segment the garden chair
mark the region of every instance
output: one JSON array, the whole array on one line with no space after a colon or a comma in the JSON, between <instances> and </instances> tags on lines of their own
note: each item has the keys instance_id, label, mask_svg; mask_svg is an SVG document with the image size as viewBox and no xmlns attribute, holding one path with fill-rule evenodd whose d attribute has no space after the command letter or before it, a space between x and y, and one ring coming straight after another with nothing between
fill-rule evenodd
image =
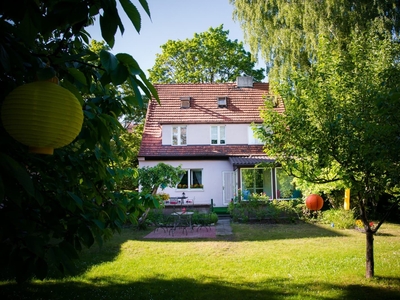
<instances>
[{"instance_id":1,"label":"garden chair","mask_svg":"<svg viewBox=\"0 0 400 300\"><path fill-rule=\"evenodd\" d=\"M163 230L165 233L169 231L174 225L174 221L172 217L173 216L163 214L162 212L158 212L160 213L156 213L154 217L154 221L155 227L156 227L154 231L158 231L158 229L163 229Z\"/></svg>"}]
</instances>

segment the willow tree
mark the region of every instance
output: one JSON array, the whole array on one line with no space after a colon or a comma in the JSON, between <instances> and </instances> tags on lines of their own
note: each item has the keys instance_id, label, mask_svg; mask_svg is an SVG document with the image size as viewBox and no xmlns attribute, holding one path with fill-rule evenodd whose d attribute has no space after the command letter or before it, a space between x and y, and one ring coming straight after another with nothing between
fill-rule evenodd
<instances>
[{"instance_id":1,"label":"willow tree","mask_svg":"<svg viewBox=\"0 0 400 300\"><path fill-rule=\"evenodd\" d=\"M373 239L375 234L388 215L383 215L376 226L371 227L368 212L384 193L392 194L392 208L398 207L399 170L400 102L400 69L399 64L400 52L398 36L400 27L399 20L399 7L397 1L279 1L232 1L236 8L235 15L241 22L246 38L254 52L259 50L270 67L269 76L273 90L282 96L286 111L280 115L274 113L267 101L263 115L265 123L269 130L260 130L268 154L275 157L291 175L317 183L341 181L352 190L352 204L357 208L366 233L366 278L374 277Z\"/></svg>"},{"instance_id":2,"label":"willow tree","mask_svg":"<svg viewBox=\"0 0 400 300\"><path fill-rule=\"evenodd\" d=\"M254 77L255 81L261 81L265 77L263 69L255 69L255 63L252 59L251 54L244 49L243 43L236 40L233 41L228 38L229 30L223 30L223 24L218 27L211 28L207 31L202 33L196 33L192 39L180 40L170 40L162 46L162 54L157 54L155 64L149 72L151 82L166 83L199 83L230 82L235 81L237 76L245 75Z\"/></svg>"}]
</instances>

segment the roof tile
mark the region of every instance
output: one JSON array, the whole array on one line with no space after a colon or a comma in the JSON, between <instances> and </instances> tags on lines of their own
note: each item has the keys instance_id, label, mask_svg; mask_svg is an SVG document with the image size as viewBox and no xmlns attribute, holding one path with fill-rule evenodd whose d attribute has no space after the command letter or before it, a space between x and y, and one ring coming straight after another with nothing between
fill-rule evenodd
<instances>
[{"instance_id":1,"label":"roof tile","mask_svg":"<svg viewBox=\"0 0 400 300\"><path fill-rule=\"evenodd\" d=\"M150 158L182 156L187 157L200 156L209 157L247 155L252 154L263 154L263 145L199 145L175 146L161 145L161 125L166 124L222 124L261 123L260 109L263 105L264 97L269 91L269 83L254 83L253 88L238 88L235 83L209 84L161 84L155 85L160 99L160 105L154 98L149 105L139 156ZM181 108L181 97L191 97L191 108ZM217 97L227 97L227 107L219 108L217 102ZM282 103L275 110L283 111Z\"/></svg>"}]
</instances>

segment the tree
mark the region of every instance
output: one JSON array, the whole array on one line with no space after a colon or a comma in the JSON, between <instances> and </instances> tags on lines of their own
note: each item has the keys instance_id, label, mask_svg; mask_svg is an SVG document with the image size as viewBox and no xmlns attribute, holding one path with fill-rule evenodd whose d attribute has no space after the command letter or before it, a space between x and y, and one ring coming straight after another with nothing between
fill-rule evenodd
<instances>
[{"instance_id":1,"label":"tree","mask_svg":"<svg viewBox=\"0 0 400 300\"><path fill-rule=\"evenodd\" d=\"M228 38L229 31L223 31L223 24L216 28L211 28L206 32L195 34L192 39L180 40L174 41L170 40L165 44L161 46L162 50L162 54L157 54L155 65L149 71L149 77L152 82L165 83L200 83L231 82L235 81L237 76L244 75L253 76L256 81L261 81L264 77L264 69L254 69L255 63L251 58L251 54L243 49L243 43L236 40L233 41Z\"/></svg>"},{"instance_id":2,"label":"tree","mask_svg":"<svg viewBox=\"0 0 400 300\"><path fill-rule=\"evenodd\" d=\"M175 187L180 181L182 177L185 172L180 166L176 167L163 163L159 163L153 167L144 167L139 169L139 183L142 189L145 194L156 195L158 188L160 187L163 189L168 186L171 187ZM144 222L150 209L148 208L139 219L140 225Z\"/></svg>"},{"instance_id":3,"label":"tree","mask_svg":"<svg viewBox=\"0 0 400 300\"><path fill-rule=\"evenodd\" d=\"M344 185L352 190L352 203L358 207L366 234L366 278L374 277L373 237L390 212L390 208L375 227L371 227L367 213L385 192L393 196L391 209L398 206L399 168L399 90L399 48L398 39L400 27L397 1L338 1L332 0L315 2L299 1L258 1L230 0L235 6L235 15L242 23L242 27L253 51L260 51L269 64L272 89L283 98L286 112L280 115L269 109L272 104L267 101L263 117L267 130L259 130L266 144L267 154L276 157L277 162L282 164L288 173L315 183L324 183L342 181Z\"/></svg>"},{"instance_id":4,"label":"tree","mask_svg":"<svg viewBox=\"0 0 400 300\"><path fill-rule=\"evenodd\" d=\"M390 32L384 40L380 34L374 32L367 34L359 34L353 36L353 40L348 46L349 52L345 57L331 47L330 43L322 38L319 42L320 51L317 56L320 63L310 70L311 77L293 73L293 83L281 85L278 89L285 101L286 112L280 115L269 109L264 109L263 116L265 124L270 130L261 130L268 154L275 157L290 174L317 183L343 181L346 187L351 188L353 202L358 206L360 217L364 224L367 242L366 265L366 277L374 277L373 237L388 215L383 216L376 227L371 226L368 212L384 193L388 193L397 198L400 179L399 153L400 147L398 140L400 133L400 67L398 63L399 45L392 42ZM395 200L392 207L398 206L399 200Z\"/></svg>"},{"instance_id":5,"label":"tree","mask_svg":"<svg viewBox=\"0 0 400 300\"><path fill-rule=\"evenodd\" d=\"M119 122L120 116L134 114L134 108L144 104L139 88L150 98L157 97L156 91L131 55L122 53L114 55L102 48L98 54L89 48L89 36L85 28L93 23L95 18L99 17L103 37L109 47L113 47L117 29L124 32L115 1L94 0L90 1L76 0L20 1L1 1L0 9L0 106L11 91L18 86L38 80L47 80L57 75L61 86L72 92L82 104L84 119L82 130L78 136L70 145L55 150L54 155L44 156L30 153L27 147L15 141L0 124L0 265L1 273L20 282L35 276L41 279L46 277L48 269L54 266L62 273L74 271L74 259L80 258L78 254L82 247L90 247L95 241L100 245L126 222L136 222L147 207L158 205L156 199L139 193L122 194L115 186L121 178L119 171L121 159L125 159L122 142L120 136L124 129ZM119 0L136 30L140 30L140 15L131 1ZM117 87L125 82L129 84L134 93L125 97ZM146 0L138 0L145 12L150 16Z\"/></svg>"},{"instance_id":6,"label":"tree","mask_svg":"<svg viewBox=\"0 0 400 300\"><path fill-rule=\"evenodd\" d=\"M319 1L305 1L297 0L293 1L277 0L273 1L255 0L250 1L244 0L229 0L234 6L234 18L239 21L244 32L245 41L249 44L252 54L260 53L268 66L268 77L272 86L290 79L291 68L300 69L306 72L316 61L316 55L318 47L318 37L322 34L330 38L334 48L346 51L346 46L349 42L355 28L361 32L369 28L371 20L375 20L375 25L387 30L393 30L394 35L398 35L400 27L400 20L398 16L398 4L396 0L378 1L363 0L359 1L344 0L346 1L331 0Z\"/></svg>"}]
</instances>

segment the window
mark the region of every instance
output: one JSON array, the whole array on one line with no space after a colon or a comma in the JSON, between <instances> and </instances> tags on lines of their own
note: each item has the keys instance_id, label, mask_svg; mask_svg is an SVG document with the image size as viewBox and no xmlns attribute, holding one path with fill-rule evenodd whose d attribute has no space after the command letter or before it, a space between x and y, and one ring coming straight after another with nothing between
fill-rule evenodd
<instances>
[{"instance_id":1,"label":"window","mask_svg":"<svg viewBox=\"0 0 400 300\"><path fill-rule=\"evenodd\" d=\"M182 177L180 182L177 186L178 189L201 189L203 188L202 177L202 169L188 169L184 175Z\"/></svg>"},{"instance_id":2,"label":"window","mask_svg":"<svg viewBox=\"0 0 400 300\"><path fill-rule=\"evenodd\" d=\"M243 200L248 200L250 195L255 194L259 194L263 193L272 199L272 170L270 169L265 170L256 168L242 168L241 171L241 182L242 194Z\"/></svg>"},{"instance_id":3,"label":"window","mask_svg":"<svg viewBox=\"0 0 400 300\"><path fill-rule=\"evenodd\" d=\"M227 107L227 97L218 97L217 100L217 104L219 108L226 107Z\"/></svg>"},{"instance_id":4,"label":"window","mask_svg":"<svg viewBox=\"0 0 400 300\"><path fill-rule=\"evenodd\" d=\"M172 145L186 145L187 143L187 127L185 126L173 126L172 131Z\"/></svg>"},{"instance_id":5,"label":"window","mask_svg":"<svg viewBox=\"0 0 400 300\"><path fill-rule=\"evenodd\" d=\"M181 108L190 108L190 105L191 97L182 97L180 98L181 102Z\"/></svg>"},{"instance_id":6,"label":"window","mask_svg":"<svg viewBox=\"0 0 400 300\"><path fill-rule=\"evenodd\" d=\"M226 143L225 138L225 126L211 126L211 144L224 144Z\"/></svg>"}]
</instances>

